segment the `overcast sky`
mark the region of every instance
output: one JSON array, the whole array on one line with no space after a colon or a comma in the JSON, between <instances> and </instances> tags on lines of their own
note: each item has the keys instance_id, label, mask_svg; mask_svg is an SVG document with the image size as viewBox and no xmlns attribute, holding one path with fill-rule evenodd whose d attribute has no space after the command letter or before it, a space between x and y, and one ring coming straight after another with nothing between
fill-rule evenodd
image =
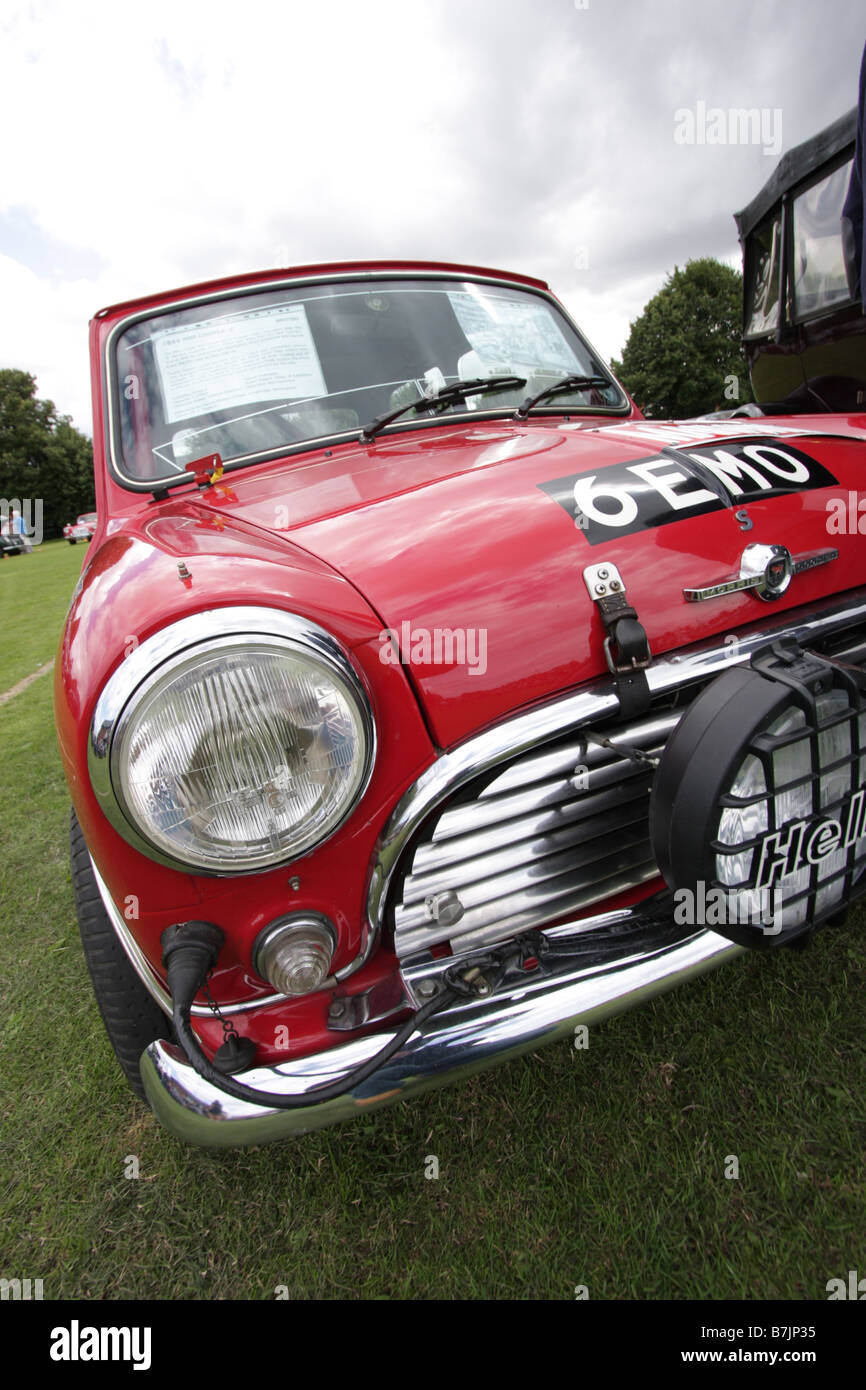
<instances>
[{"instance_id":1,"label":"overcast sky","mask_svg":"<svg viewBox=\"0 0 866 1390\"><path fill-rule=\"evenodd\" d=\"M39 390L86 431L91 427L87 322L104 304L218 275L281 265L365 257L444 259L523 271L547 279L605 359L621 352L630 324L675 265L706 254L740 265L733 213L751 200L785 152L854 105L866 27L864 0L385 0L232 0L145 0L0 0L0 364L34 372ZM757 143L698 144L702 110L763 109L765 138ZM695 113L695 144L680 143L687 128L682 111Z\"/></svg>"}]
</instances>

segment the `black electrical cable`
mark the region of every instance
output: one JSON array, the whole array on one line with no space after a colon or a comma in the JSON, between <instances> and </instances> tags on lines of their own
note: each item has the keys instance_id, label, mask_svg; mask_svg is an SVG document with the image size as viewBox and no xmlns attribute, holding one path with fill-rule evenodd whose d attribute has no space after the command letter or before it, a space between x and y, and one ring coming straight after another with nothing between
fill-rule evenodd
<instances>
[{"instance_id":1,"label":"black electrical cable","mask_svg":"<svg viewBox=\"0 0 866 1390\"><path fill-rule=\"evenodd\" d=\"M167 982L172 999L173 1021L178 1041L196 1072L219 1089L239 1100L274 1109L301 1109L342 1096L373 1074L402 1047L427 1018L458 996L447 987L420 1008L398 1031L388 1044L371 1058L338 1080L317 1086L301 1095L278 1095L248 1087L216 1069L203 1051L191 1026L190 1013L194 997L216 960L223 937L222 931L206 923L187 923L168 930L163 937L163 961L167 970Z\"/></svg>"}]
</instances>

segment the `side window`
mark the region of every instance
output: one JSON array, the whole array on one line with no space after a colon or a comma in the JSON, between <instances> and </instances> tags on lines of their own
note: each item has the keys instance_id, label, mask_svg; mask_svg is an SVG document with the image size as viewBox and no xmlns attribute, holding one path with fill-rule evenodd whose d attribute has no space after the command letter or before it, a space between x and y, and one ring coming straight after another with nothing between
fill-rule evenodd
<instances>
[{"instance_id":1,"label":"side window","mask_svg":"<svg viewBox=\"0 0 866 1390\"><path fill-rule=\"evenodd\" d=\"M800 318L823 312L834 305L847 301L850 296L844 260L840 225L842 208L850 179L852 164L851 160L813 185L795 199L793 205L793 288L795 317Z\"/></svg>"},{"instance_id":2,"label":"side window","mask_svg":"<svg viewBox=\"0 0 866 1390\"><path fill-rule=\"evenodd\" d=\"M760 336L776 331L779 316L780 253L781 249L780 226L780 216L776 215L756 230L750 238L747 260L748 284L746 294L747 316L745 330L745 337Z\"/></svg>"}]
</instances>

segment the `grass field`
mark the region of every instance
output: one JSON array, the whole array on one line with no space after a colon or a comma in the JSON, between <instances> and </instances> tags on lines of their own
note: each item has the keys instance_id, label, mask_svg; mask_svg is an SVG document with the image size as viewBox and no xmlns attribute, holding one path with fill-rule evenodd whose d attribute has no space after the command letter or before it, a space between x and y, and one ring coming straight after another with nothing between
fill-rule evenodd
<instances>
[{"instance_id":1,"label":"grass field","mask_svg":"<svg viewBox=\"0 0 866 1390\"><path fill-rule=\"evenodd\" d=\"M87 552L87 544L80 542L73 546L64 541L55 541L35 548L31 554L0 559L0 696L23 678L44 667L54 656L67 607Z\"/></svg>"},{"instance_id":2,"label":"grass field","mask_svg":"<svg viewBox=\"0 0 866 1390\"><path fill-rule=\"evenodd\" d=\"M582 1284L592 1299L826 1298L827 1280L864 1266L866 1075L863 1022L866 946L862 912L805 951L742 958L690 987L592 1030L587 1051L560 1044L509 1066L342 1127L256 1150L216 1153L186 1149L165 1133L127 1090L102 1030L78 942L67 862L68 798L54 740L50 676L42 676L0 708L2 871L0 891L0 1122L2 1126L0 1277L43 1278L46 1298L267 1299L283 1284L292 1298L571 1299ZM50 659L85 549L58 542L0 565L0 694ZM439 1158L439 1180L424 1178L428 1155ZM739 1179L725 1177L729 1155L739 1159ZM125 1177L133 1154L141 1164L139 1180Z\"/></svg>"}]
</instances>

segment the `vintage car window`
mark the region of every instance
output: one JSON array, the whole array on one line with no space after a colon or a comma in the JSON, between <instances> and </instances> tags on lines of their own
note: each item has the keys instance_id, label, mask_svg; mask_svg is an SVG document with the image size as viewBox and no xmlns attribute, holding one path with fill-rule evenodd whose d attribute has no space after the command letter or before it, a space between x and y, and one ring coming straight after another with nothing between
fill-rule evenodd
<instances>
[{"instance_id":1,"label":"vintage car window","mask_svg":"<svg viewBox=\"0 0 866 1390\"><path fill-rule=\"evenodd\" d=\"M777 213L750 237L748 261L748 282L746 292L746 317L745 337L756 336L774 332L778 325L781 246L781 218Z\"/></svg>"},{"instance_id":2,"label":"vintage car window","mask_svg":"<svg viewBox=\"0 0 866 1390\"><path fill-rule=\"evenodd\" d=\"M850 298L841 237L841 212L850 179L852 164L851 160L808 189L793 201L793 283L795 316L802 317L821 312Z\"/></svg>"},{"instance_id":3,"label":"vintage car window","mask_svg":"<svg viewBox=\"0 0 866 1390\"><path fill-rule=\"evenodd\" d=\"M175 476L209 453L218 453L226 461L358 431L379 414L411 401L431 387L502 373L525 377L527 386L460 402L443 409L446 415L517 407L527 396L571 373L596 376L602 368L573 327L546 297L508 286L457 280L385 279L285 286L178 308L133 322L115 341L111 376L120 429L114 452L121 475L136 483ZM628 400L613 382L609 388L579 388L555 397L545 408L622 413Z\"/></svg>"}]
</instances>

